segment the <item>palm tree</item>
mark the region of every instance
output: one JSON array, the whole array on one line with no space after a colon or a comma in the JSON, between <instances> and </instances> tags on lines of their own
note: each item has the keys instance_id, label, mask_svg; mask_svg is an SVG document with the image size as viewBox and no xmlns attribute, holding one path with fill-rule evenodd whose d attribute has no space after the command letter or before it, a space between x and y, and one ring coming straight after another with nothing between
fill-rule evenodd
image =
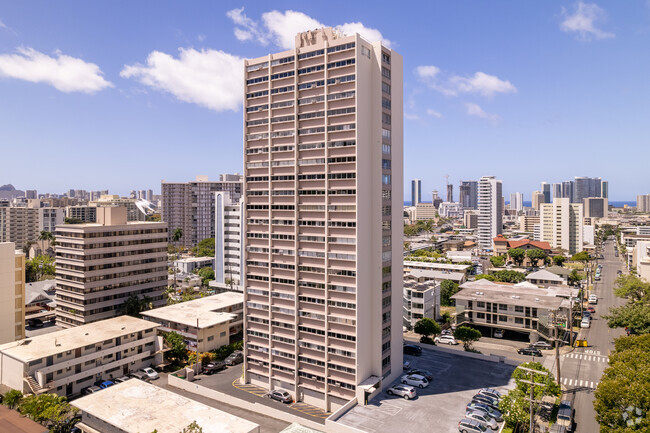
<instances>
[{"instance_id":1,"label":"palm tree","mask_svg":"<svg viewBox=\"0 0 650 433\"><path fill-rule=\"evenodd\" d=\"M172 242L176 244L178 243L183 236L183 232L181 228L177 228L173 231L172 236ZM177 270L175 264L173 264L174 282L174 290L176 290L177 283L176 276ZM176 246L176 250L175 261L179 260L178 259L179 246L177 244Z\"/></svg>"},{"instance_id":2,"label":"palm tree","mask_svg":"<svg viewBox=\"0 0 650 433\"><path fill-rule=\"evenodd\" d=\"M48 231L42 230L39 235L38 240L41 241L49 241L52 246L55 245L55 237L52 233Z\"/></svg>"}]
</instances>

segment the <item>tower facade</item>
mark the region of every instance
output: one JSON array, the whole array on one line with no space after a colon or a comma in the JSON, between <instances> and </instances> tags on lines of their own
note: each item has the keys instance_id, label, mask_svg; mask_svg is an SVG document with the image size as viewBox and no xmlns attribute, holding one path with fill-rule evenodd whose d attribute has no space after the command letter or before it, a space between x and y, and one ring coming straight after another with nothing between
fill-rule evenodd
<instances>
[{"instance_id":1,"label":"tower facade","mask_svg":"<svg viewBox=\"0 0 650 433\"><path fill-rule=\"evenodd\" d=\"M356 396L362 403L369 393L391 383L402 371L402 297L403 121L402 56L376 42L372 44L358 35L342 36L329 28L298 34L295 49L245 61L244 219L245 247L244 271L244 381L270 389L283 387L297 399L332 411Z\"/></svg>"},{"instance_id":2,"label":"tower facade","mask_svg":"<svg viewBox=\"0 0 650 433\"><path fill-rule=\"evenodd\" d=\"M416 206L418 204L422 201L421 190L421 180L417 179L413 179L411 182L411 199L412 197L411 204L412 206Z\"/></svg>"},{"instance_id":3,"label":"tower facade","mask_svg":"<svg viewBox=\"0 0 650 433\"><path fill-rule=\"evenodd\" d=\"M492 249L492 239L502 232L503 225L502 220L503 211L502 184L501 180L497 180L494 176L485 176L480 179L478 186L478 237L479 247L484 250Z\"/></svg>"}]
</instances>

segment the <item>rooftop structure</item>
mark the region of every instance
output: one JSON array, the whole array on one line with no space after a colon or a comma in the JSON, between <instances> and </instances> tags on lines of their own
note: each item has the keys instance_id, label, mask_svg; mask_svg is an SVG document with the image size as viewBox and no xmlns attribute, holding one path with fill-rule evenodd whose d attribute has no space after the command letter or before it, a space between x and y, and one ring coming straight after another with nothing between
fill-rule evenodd
<instances>
[{"instance_id":1,"label":"rooftop structure","mask_svg":"<svg viewBox=\"0 0 650 433\"><path fill-rule=\"evenodd\" d=\"M203 404L157 386L135 379L127 381L75 400L71 404L82 411L82 420L77 426L84 432L110 432L139 433L156 431L160 433L178 433L195 421L204 433L258 433L260 428L257 424Z\"/></svg>"}]
</instances>

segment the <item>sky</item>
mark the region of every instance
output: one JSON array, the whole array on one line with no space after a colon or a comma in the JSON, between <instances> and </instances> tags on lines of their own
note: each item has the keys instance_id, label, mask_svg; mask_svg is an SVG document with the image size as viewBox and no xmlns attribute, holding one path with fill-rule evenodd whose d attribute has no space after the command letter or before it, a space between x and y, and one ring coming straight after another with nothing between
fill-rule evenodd
<instances>
[{"instance_id":1,"label":"sky","mask_svg":"<svg viewBox=\"0 0 650 433\"><path fill-rule=\"evenodd\" d=\"M410 200L410 179L422 179L423 200L430 200L433 188L444 192L447 174L457 199L459 181L493 175L502 180L504 195L521 191L527 201L542 181L559 182L578 176L601 177L609 182L610 200L633 200L637 194L650 193L650 177L647 173L650 142L650 1L569 2L565 1L389 1L357 2L331 0L327 2L267 1L17 1L0 3L0 185L11 183L17 188L60 193L72 188L127 194L132 189L160 189L160 181L190 181L200 174L217 180L220 173L242 172L243 120L243 60L291 48L296 32L331 25L348 34L356 32L370 40L379 40L404 56L404 146L405 200Z\"/></svg>"}]
</instances>

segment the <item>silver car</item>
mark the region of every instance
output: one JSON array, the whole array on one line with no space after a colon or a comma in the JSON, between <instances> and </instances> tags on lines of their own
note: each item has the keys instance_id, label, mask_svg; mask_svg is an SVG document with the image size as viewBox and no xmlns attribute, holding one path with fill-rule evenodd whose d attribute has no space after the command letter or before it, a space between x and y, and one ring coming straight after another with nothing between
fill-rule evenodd
<instances>
[{"instance_id":1,"label":"silver car","mask_svg":"<svg viewBox=\"0 0 650 433\"><path fill-rule=\"evenodd\" d=\"M493 430L498 430L498 425L496 421L486 413L481 411L468 411L466 414L466 418L471 419L478 421Z\"/></svg>"},{"instance_id":2,"label":"silver car","mask_svg":"<svg viewBox=\"0 0 650 433\"><path fill-rule=\"evenodd\" d=\"M416 397L416 391L413 386L401 384L397 384L387 389L386 392L389 395L394 395L402 397L407 400L412 399Z\"/></svg>"}]
</instances>

